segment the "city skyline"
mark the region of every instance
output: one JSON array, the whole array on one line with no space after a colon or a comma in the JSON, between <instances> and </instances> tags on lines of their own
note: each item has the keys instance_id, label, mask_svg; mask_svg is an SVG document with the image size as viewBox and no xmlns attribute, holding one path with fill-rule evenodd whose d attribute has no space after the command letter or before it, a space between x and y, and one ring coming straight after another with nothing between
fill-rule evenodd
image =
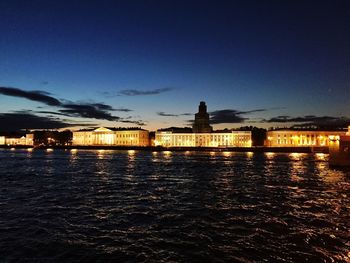
<instances>
[{"instance_id":1,"label":"city skyline","mask_svg":"<svg viewBox=\"0 0 350 263\"><path fill-rule=\"evenodd\" d=\"M199 101L206 101L210 115L210 122L214 129L233 128L250 125L259 127L284 126L308 123L348 124L350 113L348 106L350 59L350 10L348 1L323 1L318 3L291 1L261 3L257 1L236 1L230 2L190 1L164 2L158 1L136 2L90 1L68 3L40 1L5 1L0 4L0 29L2 33L0 44L0 129L27 125L41 125L45 128L62 128L100 126L141 126L149 130L173 126L190 126Z\"/></svg>"}]
</instances>

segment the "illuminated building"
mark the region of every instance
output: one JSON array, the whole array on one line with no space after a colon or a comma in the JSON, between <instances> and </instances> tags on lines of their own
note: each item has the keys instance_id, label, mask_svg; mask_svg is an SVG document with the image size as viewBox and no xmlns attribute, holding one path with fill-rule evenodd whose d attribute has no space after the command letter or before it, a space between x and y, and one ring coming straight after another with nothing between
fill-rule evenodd
<instances>
[{"instance_id":1,"label":"illuminated building","mask_svg":"<svg viewBox=\"0 0 350 263\"><path fill-rule=\"evenodd\" d=\"M100 127L100 128L88 130L84 130L73 132L73 138L72 145L94 145L127 146L149 146L149 132L145 130L139 129L122 129L108 128Z\"/></svg>"},{"instance_id":2,"label":"illuminated building","mask_svg":"<svg viewBox=\"0 0 350 263\"><path fill-rule=\"evenodd\" d=\"M34 134L30 133L32 134L26 134L26 138L25 143L27 145L34 145Z\"/></svg>"},{"instance_id":3,"label":"illuminated building","mask_svg":"<svg viewBox=\"0 0 350 263\"><path fill-rule=\"evenodd\" d=\"M341 136L337 139L338 138L333 138L333 139L329 141L329 154L330 152L329 164L332 166L350 166L350 125L346 134Z\"/></svg>"},{"instance_id":4,"label":"illuminated building","mask_svg":"<svg viewBox=\"0 0 350 263\"><path fill-rule=\"evenodd\" d=\"M251 131L234 131L223 133L218 133L214 132L210 133L174 133L170 131L156 131L155 144L156 146L173 147L251 147L252 143L251 136Z\"/></svg>"},{"instance_id":5,"label":"illuminated building","mask_svg":"<svg viewBox=\"0 0 350 263\"><path fill-rule=\"evenodd\" d=\"M315 131L293 130L274 130L272 131L268 131L267 134L266 146L275 147L307 147L305 146L314 147L320 147L329 146L329 142L333 140L339 140L339 137L345 135L346 131Z\"/></svg>"},{"instance_id":6,"label":"illuminated building","mask_svg":"<svg viewBox=\"0 0 350 263\"><path fill-rule=\"evenodd\" d=\"M198 113L195 114L195 118L192 130L193 130L194 133L208 133L212 132L212 128L209 124L209 115L207 112L207 107L204 101L201 101L199 107Z\"/></svg>"},{"instance_id":7,"label":"illuminated building","mask_svg":"<svg viewBox=\"0 0 350 263\"><path fill-rule=\"evenodd\" d=\"M33 134L26 134L26 136L16 137L14 137L0 136L0 145L9 145L7 146L14 145L19 145L28 146L33 145Z\"/></svg>"},{"instance_id":8,"label":"illuminated building","mask_svg":"<svg viewBox=\"0 0 350 263\"><path fill-rule=\"evenodd\" d=\"M5 144L8 145L26 145L26 137L24 136L20 137L5 137Z\"/></svg>"},{"instance_id":9,"label":"illuminated building","mask_svg":"<svg viewBox=\"0 0 350 263\"><path fill-rule=\"evenodd\" d=\"M175 130L158 130L155 135L155 140L154 142L155 146L172 147L251 147L252 141L251 131L240 131L218 132L212 132L212 128L209 124L209 116L205 102L201 101L199 107L199 112L195 116L195 120L193 126L192 133L185 128Z\"/></svg>"}]
</instances>

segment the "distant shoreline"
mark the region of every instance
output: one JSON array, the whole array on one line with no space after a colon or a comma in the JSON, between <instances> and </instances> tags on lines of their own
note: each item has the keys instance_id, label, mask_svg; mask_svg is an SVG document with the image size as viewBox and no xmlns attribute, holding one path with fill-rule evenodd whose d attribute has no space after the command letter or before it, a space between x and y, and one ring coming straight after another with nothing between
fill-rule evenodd
<instances>
[{"instance_id":1,"label":"distant shoreline","mask_svg":"<svg viewBox=\"0 0 350 263\"><path fill-rule=\"evenodd\" d=\"M181 152L185 151L212 152L262 152L287 153L329 153L328 147L266 147L262 146L252 147L172 147L148 146L144 147L136 146L80 146L77 145L71 146L42 146L36 147L25 145L0 145L0 148L11 149L11 148L18 149L24 149L33 148L34 150L47 149L63 149L70 150L74 149L81 150L128 150L153 151L159 152L166 151L172 151Z\"/></svg>"}]
</instances>

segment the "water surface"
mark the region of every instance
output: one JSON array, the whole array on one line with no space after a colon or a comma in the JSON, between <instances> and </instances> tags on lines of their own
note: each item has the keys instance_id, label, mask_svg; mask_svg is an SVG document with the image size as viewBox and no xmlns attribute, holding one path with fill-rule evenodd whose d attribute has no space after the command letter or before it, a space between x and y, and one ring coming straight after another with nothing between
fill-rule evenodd
<instances>
[{"instance_id":1,"label":"water surface","mask_svg":"<svg viewBox=\"0 0 350 263\"><path fill-rule=\"evenodd\" d=\"M304 154L185 152L111 151L93 150L55 150L51 151L37 150L32 151L3 149L0 153L0 262L250 262L350 262L350 172L329 169L327 154Z\"/></svg>"}]
</instances>

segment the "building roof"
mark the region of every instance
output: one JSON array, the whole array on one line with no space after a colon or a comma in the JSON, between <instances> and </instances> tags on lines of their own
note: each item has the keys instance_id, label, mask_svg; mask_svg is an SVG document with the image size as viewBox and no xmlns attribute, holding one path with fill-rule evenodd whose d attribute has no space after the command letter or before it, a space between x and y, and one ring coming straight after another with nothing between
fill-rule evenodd
<instances>
[{"instance_id":1,"label":"building roof","mask_svg":"<svg viewBox=\"0 0 350 263\"><path fill-rule=\"evenodd\" d=\"M143 131L147 131L147 130L137 127L93 127L95 128L82 129L77 131L84 131L88 132L89 131L134 131L138 130Z\"/></svg>"},{"instance_id":2,"label":"building roof","mask_svg":"<svg viewBox=\"0 0 350 263\"><path fill-rule=\"evenodd\" d=\"M297 127L285 128L286 127L282 128L276 128L268 130L270 131L337 131L341 132L342 131L346 131L347 129L348 128L338 127L325 127L321 128L313 127L307 127L303 128Z\"/></svg>"},{"instance_id":3,"label":"building roof","mask_svg":"<svg viewBox=\"0 0 350 263\"><path fill-rule=\"evenodd\" d=\"M156 131L161 132L165 132L182 133L192 133L192 128L186 127L170 127L168 128L159 129Z\"/></svg>"}]
</instances>

